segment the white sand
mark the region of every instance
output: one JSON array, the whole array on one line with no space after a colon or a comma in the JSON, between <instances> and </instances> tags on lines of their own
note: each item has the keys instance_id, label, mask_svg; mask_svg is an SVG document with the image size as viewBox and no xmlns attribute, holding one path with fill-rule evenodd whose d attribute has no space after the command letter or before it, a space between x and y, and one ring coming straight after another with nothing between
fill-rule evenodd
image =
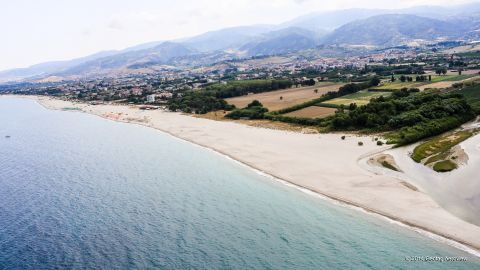
<instances>
[{"instance_id":1,"label":"white sand","mask_svg":"<svg viewBox=\"0 0 480 270\"><path fill-rule=\"evenodd\" d=\"M344 142L339 134L304 134L252 127L231 122L217 121L191 117L177 113L158 111L142 111L133 107L113 105L102 105L90 106L83 104L74 104L70 102L40 97L36 99L46 107L52 109L61 109L67 107L76 107L86 112L115 120L127 122L137 122L163 131L178 137L220 152L232 158L266 173L294 184L343 202L354 205L403 223L444 237L456 241L476 250L480 250L480 228L456 217L442 208L425 193L413 190L394 177L374 174L359 166L358 160L389 147L378 147L371 137L357 137L348 135ZM363 142L365 146L358 146L359 141Z\"/></svg>"}]
</instances>

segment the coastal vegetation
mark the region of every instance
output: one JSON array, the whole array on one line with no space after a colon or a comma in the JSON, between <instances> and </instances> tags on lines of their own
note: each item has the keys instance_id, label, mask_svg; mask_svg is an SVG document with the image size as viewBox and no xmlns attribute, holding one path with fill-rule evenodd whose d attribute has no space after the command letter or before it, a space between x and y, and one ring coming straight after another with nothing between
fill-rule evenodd
<instances>
[{"instance_id":1,"label":"coastal vegetation","mask_svg":"<svg viewBox=\"0 0 480 270\"><path fill-rule=\"evenodd\" d=\"M437 161L438 157L446 154L455 146L471 137L474 134L473 131L460 131L450 134L443 135L431 139L417 146L414 150L411 156L413 160L419 163L426 158L431 157L424 163L427 164Z\"/></svg>"},{"instance_id":2,"label":"coastal vegetation","mask_svg":"<svg viewBox=\"0 0 480 270\"><path fill-rule=\"evenodd\" d=\"M480 114L480 83L478 81L474 81L470 82L462 83L461 87L464 87L456 92L463 95L467 101L476 113L476 114Z\"/></svg>"},{"instance_id":3,"label":"coastal vegetation","mask_svg":"<svg viewBox=\"0 0 480 270\"><path fill-rule=\"evenodd\" d=\"M458 166L459 151L455 149L457 145L477 134L480 130L478 129L472 129L470 130L463 130L438 136L422 143L415 148L411 156L412 159L417 162L429 167L438 172L447 172L456 169Z\"/></svg>"},{"instance_id":4,"label":"coastal vegetation","mask_svg":"<svg viewBox=\"0 0 480 270\"><path fill-rule=\"evenodd\" d=\"M433 167L434 170L438 172L448 172L454 170L458 168L458 165L455 163L449 160L445 160L443 161L437 162Z\"/></svg>"},{"instance_id":5,"label":"coastal vegetation","mask_svg":"<svg viewBox=\"0 0 480 270\"><path fill-rule=\"evenodd\" d=\"M247 107L240 109L236 109L229 113L224 116L231 119L236 119L236 120L245 118L246 119L260 119L264 118L264 114L269 111L259 102L260 101L254 100L253 102L247 105Z\"/></svg>"},{"instance_id":6,"label":"coastal vegetation","mask_svg":"<svg viewBox=\"0 0 480 270\"><path fill-rule=\"evenodd\" d=\"M470 106L460 93L443 93L436 91L420 92L416 89L403 89L388 96L381 96L372 99L370 103L360 106L340 107L334 115L322 118L309 118L288 116L283 114L302 109L331 99L340 93L327 94L322 97L291 108L269 113L265 113L264 118L279 121L305 125L309 125L322 127L326 130L345 131L384 132L389 144L403 145L415 142L425 138L437 135L457 127L473 118L475 114ZM341 91L344 93L349 91Z\"/></svg>"},{"instance_id":7,"label":"coastal vegetation","mask_svg":"<svg viewBox=\"0 0 480 270\"><path fill-rule=\"evenodd\" d=\"M418 92L415 90L408 90L404 89L393 93L388 97L381 96L377 98L372 99L370 103L356 108L347 112L340 112L331 118L331 127L335 130L358 130L389 131L386 137L389 139L389 143L400 145L411 143L427 137L433 136L449 130L458 126L474 117L472 110L463 97L458 94L445 94L434 92Z\"/></svg>"},{"instance_id":8,"label":"coastal vegetation","mask_svg":"<svg viewBox=\"0 0 480 270\"><path fill-rule=\"evenodd\" d=\"M389 162L387 160L383 160L381 163L381 165L385 168L395 171L399 171L398 169Z\"/></svg>"},{"instance_id":9,"label":"coastal vegetation","mask_svg":"<svg viewBox=\"0 0 480 270\"><path fill-rule=\"evenodd\" d=\"M224 100L216 97L214 92L210 91L187 91L180 94L176 93L168 102L168 109L171 111L181 111L186 113L190 113L203 114L211 111L222 110L231 110L235 107L229 104Z\"/></svg>"},{"instance_id":10,"label":"coastal vegetation","mask_svg":"<svg viewBox=\"0 0 480 270\"><path fill-rule=\"evenodd\" d=\"M213 84L205 87L204 91L209 92L213 92L217 98L227 98L240 96L247 95L253 93L258 93L272 91L289 88L293 86L293 82L290 80L244 80L240 81L229 81L223 84L219 83Z\"/></svg>"}]
</instances>

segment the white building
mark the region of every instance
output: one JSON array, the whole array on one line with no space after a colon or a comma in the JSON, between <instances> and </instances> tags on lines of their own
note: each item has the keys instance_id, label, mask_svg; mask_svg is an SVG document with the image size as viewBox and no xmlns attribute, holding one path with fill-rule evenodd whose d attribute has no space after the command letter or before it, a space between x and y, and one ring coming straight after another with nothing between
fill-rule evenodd
<instances>
[{"instance_id":1,"label":"white building","mask_svg":"<svg viewBox=\"0 0 480 270\"><path fill-rule=\"evenodd\" d=\"M153 95L147 95L146 98L147 102L150 103L154 103L155 101L155 95L151 94Z\"/></svg>"}]
</instances>

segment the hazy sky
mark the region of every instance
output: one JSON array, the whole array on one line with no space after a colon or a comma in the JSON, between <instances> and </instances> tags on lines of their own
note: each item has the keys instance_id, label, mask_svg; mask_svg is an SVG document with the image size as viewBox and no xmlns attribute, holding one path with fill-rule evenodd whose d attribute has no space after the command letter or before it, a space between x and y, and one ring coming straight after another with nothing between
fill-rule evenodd
<instances>
[{"instance_id":1,"label":"hazy sky","mask_svg":"<svg viewBox=\"0 0 480 270\"><path fill-rule=\"evenodd\" d=\"M0 6L0 70L17 67L22 67L45 61L70 59L109 49L119 49L145 42L180 38L231 26L258 24L271 24L280 23L298 16L315 11L322 11L360 7L369 8L400 8L421 5L453 5L471 2L471 0L357 0L129 0L2 0Z\"/></svg>"}]
</instances>

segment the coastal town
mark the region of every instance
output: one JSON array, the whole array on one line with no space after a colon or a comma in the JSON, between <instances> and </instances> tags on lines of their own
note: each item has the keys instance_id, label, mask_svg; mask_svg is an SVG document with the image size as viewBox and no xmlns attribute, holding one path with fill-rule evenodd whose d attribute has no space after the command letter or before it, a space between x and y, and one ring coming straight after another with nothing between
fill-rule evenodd
<instances>
[{"instance_id":1,"label":"coastal town","mask_svg":"<svg viewBox=\"0 0 480 270\"><path fill-rule=\"evenodd\" d=\"M296 54L273 56L253 57L249 59L238 59L223 61L214 64L203 66L187 66L180 68L166 67L153 73L141 73L110 76L57 80L53 78L20 83L8 83L0 85L0 91L8 94L15 93L49 95L70 99L75 99L92 102L122 102L138 104L151 104L162 105L176 93L182 93L189 90L197 90L209 85L217 83L225 84L229 81L236 80L284 79L291 80L295 86L310 79L320 82L328 81L335 82L360 82L371 76L387 76L397 74L424 74L426 70L435 70L441 68L459 72L466 70L479 69L480 59L473 57L465 57L447 51L453 44L437 44L429 47L419 48L396 48L370 53L358 53L354 56L348 57L323 57L315 56L307 57Z\"/></svg>"}]
</instances>

